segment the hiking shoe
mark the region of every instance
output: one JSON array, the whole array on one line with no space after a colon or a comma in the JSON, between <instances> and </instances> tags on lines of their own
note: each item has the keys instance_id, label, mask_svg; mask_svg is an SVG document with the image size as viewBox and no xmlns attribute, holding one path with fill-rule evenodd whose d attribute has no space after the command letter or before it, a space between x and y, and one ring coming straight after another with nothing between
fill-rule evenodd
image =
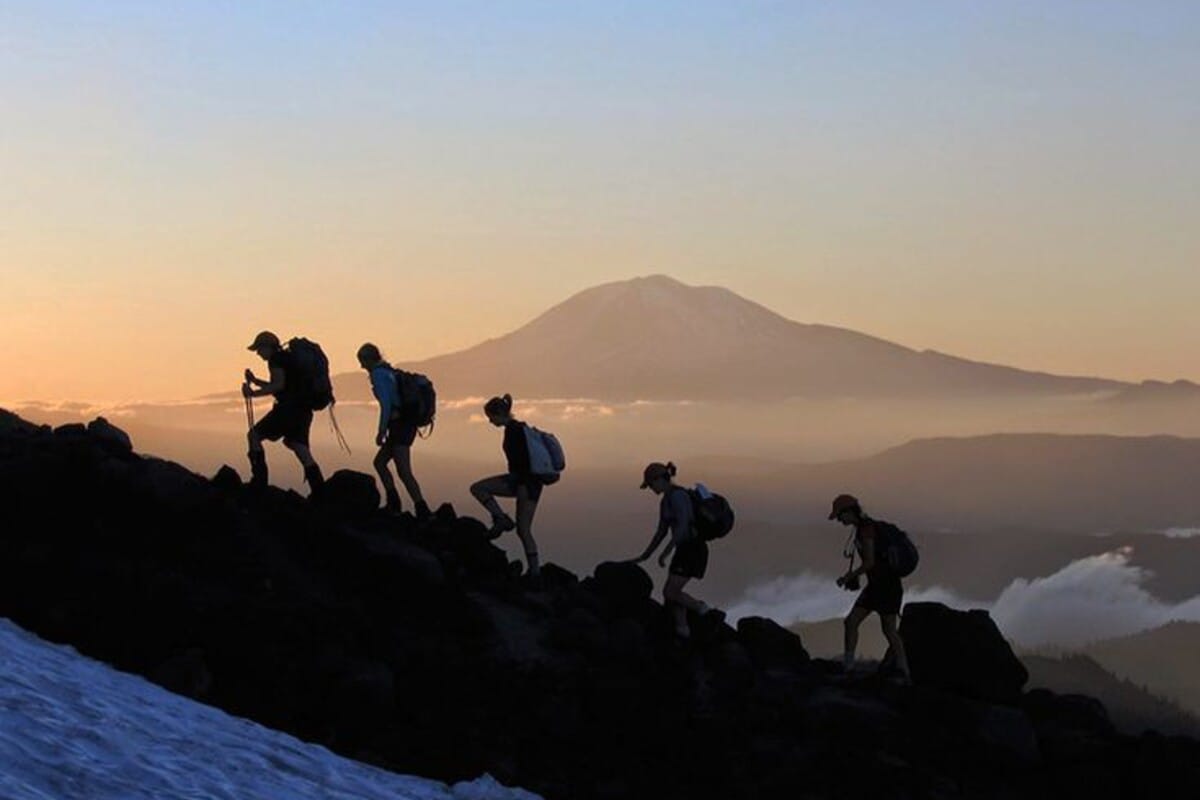
<instances>
[{"instance_id":1,"label":"hiking shoe","mask_svg":"<svg viewBox=\"0 0 1200 800\"><path fill-rule=\"evenodd\" d=\"M426 502L423 500L415 504L415 510L417 521L422 523L430 521L432 518L432 511Z\"/></svg>"},{"instance_id":2,"label":"hiking shoe","mask_svg":"<svg viewBox=\"0 0 1200 800\"><path fill-rule=\"evenodd\" d=\"M488 532L488 540L495 540L505 533L514 530L517 524L507 515L493 516L493 523Z\"/></svg>"},{"instance_id":3,"label":"hiking shoe","mask_svg":"<svg viewBox=\"0 0 1200 800\"><path fill-rule=\"evenodd\" d=\"M385 504L384 511L390 514L397 515L401 514L402 510L402 504L398 493L389 492L387 495Z\"/></svg>"}]
</instances>

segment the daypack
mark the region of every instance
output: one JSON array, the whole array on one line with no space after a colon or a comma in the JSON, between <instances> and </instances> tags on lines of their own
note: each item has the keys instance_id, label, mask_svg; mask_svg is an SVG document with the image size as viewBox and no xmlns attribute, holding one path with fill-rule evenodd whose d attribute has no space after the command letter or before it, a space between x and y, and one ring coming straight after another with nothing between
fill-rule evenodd
<instances>
[{"instance_id":1,"label":"daypack","mask_svg":"<svg viewBox=\"0 0 1200 800\"><path fill-rule=\"evenodd\" d=\"M401 401L400 416L405 422L419 428L432 427L436 414L436 391L431 380L422 374L393 369Z\"/></svg>"},{"instance_id":2,"label":"daypack","mask_svg":"<svg viewBox=\"0 0 1200 800\"><path fill-rule=\"evenodd\" d=\"M710 541L724 537L732 531L735 521L735 513L725 497L711 492L702 484L697 484L695 488L687 490L692 503L694 529L701 540Z\"/></svg>"},{"instance_id":3,"label":"daypack","mask_svg":"<svg viewBox=\"0 0 1200 800\"><path fill-rule=\"evenodd\" d=\"M319 345L305 338L297 337L288 342L287 350L291 354L293 365L293 373L286 376L290 389L294 389L296 398L308 408L314 411L322 410L335 403L328 359Z\"/></svg>"},{"instance_id":4,"label":"daypack","mask_svg":"<svg viewBox=\"0 0 1200 800\"><path fill-rule=\"evenodd\" d=\"M914 572L919 562L919 552L906 532L892 523L872 519L877 534L876 545L877 558L889 572L898 577L906 577Z\"/></svg>"},{"instance_id":5,"label":"daypack","mask_svg":"<svg viewBox=\"0 0 1200 800\"><path fill-rule=\"evenodd\" d=\"M530 425L525 425L524 429L530 457L530 471L539 477L545 483L550 484L558 481L566 467L565 453L557 437L550 433L542 431Z\"/></svg>"}]
</instances>

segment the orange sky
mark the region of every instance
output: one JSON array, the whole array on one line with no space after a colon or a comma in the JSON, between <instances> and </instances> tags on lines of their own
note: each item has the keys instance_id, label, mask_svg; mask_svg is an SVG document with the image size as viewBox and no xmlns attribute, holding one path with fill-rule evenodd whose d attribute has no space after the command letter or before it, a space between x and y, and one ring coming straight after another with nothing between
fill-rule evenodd
<instances>
[{"instance_id":1,"label":"orange sky","mask_svg":"<svg viewBox=\"0 0 1200 800\"><path fill-rule=\"evenodd\" d=\"M410 13L364 2L277 16L251 9L97 12L85 4L60 3L0 10L12 47L0 48L0 94L7 112L0 150L1 399L171 399L237 387L249 338L261 327L317 338L346 371L360 342L374 339L396 360L434 355L507 331L588 285L652 273L726 286L797 320L843 325L912 346L1037 369L1134 379L1200 377L1191 349L1200 336L1200 229L1198 12L1166 4L1140 5L1136 18L1118 5L1099 4L1083 24L1069 9L1022 2L983 10L934 3L899 21L857 2L836 8L676 3L610 16L599 5L499 15L484 4L463 16L432 8Z\"/></svg>"}]
</instances>

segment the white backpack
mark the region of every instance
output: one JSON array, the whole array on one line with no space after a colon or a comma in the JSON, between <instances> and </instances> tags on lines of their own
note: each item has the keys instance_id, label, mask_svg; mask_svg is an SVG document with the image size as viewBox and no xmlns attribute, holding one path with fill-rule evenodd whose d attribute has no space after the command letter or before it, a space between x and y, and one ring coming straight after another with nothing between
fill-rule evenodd
<instances>
[{"instance_id":1,"label":"white backpack","mask_svg":"<svg viewBox=\"0 0 1200 800\"><path fill-rule=\"evenodd\" d=\"M542 431L530 425L525 425L525 431L530 459L530 468L532 473L538 476L546 483L556 482L566 467L565 454L560 442L553 434Z\"/></svg>"}]
</instances>

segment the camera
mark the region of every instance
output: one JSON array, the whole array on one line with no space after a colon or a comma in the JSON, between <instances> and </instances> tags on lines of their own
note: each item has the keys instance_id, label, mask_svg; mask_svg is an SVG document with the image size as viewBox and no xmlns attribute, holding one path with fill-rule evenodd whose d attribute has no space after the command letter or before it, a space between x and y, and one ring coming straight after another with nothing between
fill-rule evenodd
<instances>
[{"instance_id":1,"label":"camera","mask_svg":"<svg viewBox=\"0 0 1200 800\"><path fill-rule=\"evenodd\" d=\"M838 578L836 582L838 586L849 591L858 591L860 588L860 579L857 575L847 579L843 577Z\"/></svg>"}]
</instances>

